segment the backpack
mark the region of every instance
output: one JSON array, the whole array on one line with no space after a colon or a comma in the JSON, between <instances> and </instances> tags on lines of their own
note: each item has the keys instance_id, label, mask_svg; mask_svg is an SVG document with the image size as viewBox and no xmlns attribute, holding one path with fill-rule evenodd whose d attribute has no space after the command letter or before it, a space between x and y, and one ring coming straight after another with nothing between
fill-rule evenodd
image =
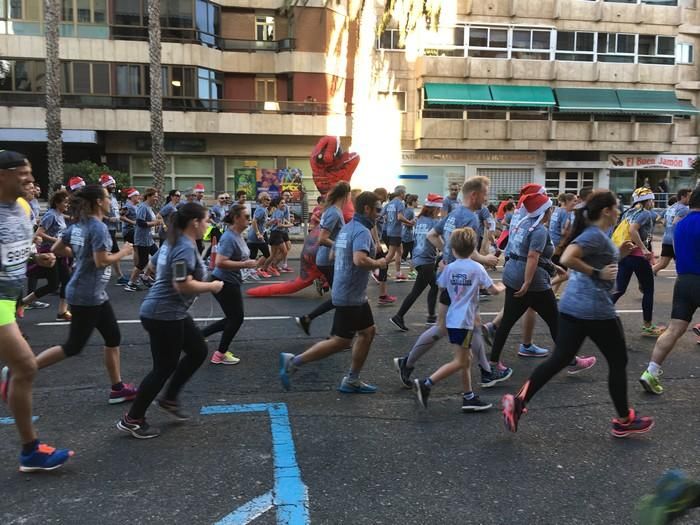
<instances>
[{"instance_id":1,"label":"backpack","mask_svg":"<svg viewBox=\"0 0 700 525\"><path fill-rule=\"evenodd\" d=\"M614 230L611 237L612 242L619 248L627 241L631 241L630 230L631 222L644 208L632 208L623 213L618 224Z\"/></svg>"}]
</instances>

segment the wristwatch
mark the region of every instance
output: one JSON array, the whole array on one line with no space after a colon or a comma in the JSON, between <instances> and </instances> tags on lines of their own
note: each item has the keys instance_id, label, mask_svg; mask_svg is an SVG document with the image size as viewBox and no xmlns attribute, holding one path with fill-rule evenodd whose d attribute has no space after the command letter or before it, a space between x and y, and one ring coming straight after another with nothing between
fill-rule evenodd
<instances>
[{"instance_id":1,"label":"wristwatch","mask_svg":"<svg viewBox=\"0 0 700 525\"><path fill-rule=\"evenodd\" d=\"M600 280L601 278L600 274L601 270L596 268L593 268L591 276L593 279Z\"/></svg>"}]
</instances>

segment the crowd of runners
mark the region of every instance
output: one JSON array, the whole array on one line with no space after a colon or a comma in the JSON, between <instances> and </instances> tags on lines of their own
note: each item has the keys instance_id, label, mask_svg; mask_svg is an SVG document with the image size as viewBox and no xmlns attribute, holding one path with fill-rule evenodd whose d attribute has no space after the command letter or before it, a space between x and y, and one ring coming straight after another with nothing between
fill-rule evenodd
<instances>
[{"instance_id":1,"label":"crowd of runners","mask_svg":"<svg viewBox=\"0 0 700 525\"><path fill-rule=\"evenodd\" d=\"M298 354L280 353L278 374L284 389L290 389L295 371L350 347L350 364L337 389L347 394L372 394L379 388L359 377L377 331L366 287L378 285L378 306L399 308L389 321L393 328L406 332L412 306L428 288L426 328L407 353L392 360L401 385L412 390L424 409L436 384L457 373L462 381L461 411L476 412L493 407L476 392L508 380L514 371L504 363L503 351L513 326L522 319L522 336L517 355L542 360L517 393L503 395L502 408L506 428L515 432L534 395L557 373L578 374L594 368L597 358L578 354L585 339L590 338L607 361L609 389L615 412L611 432L616 438L647 432L654 426L653 418L637 414L628 402L626 333L614 307L635 274L643 297L640 335L657 338L648 366L638 379L646 392L662 394L661 367L679 339L687 332L700 302L700 189L682 189L662 214L654 210L655 196L647 187L638 188L625 208L609 190L587 188L552 199L539 184L526 184L514 198L487 206L490 180L479 176L449 186L449 194L410 195L404 187L358 191L341 181L319 203L310 222L320 227L316 264L323 276L318 289L330 288L330 296L310 313L294 318L307 335L315 318L333 311L331 335ZM105 366L110 379L109 404L132 403L116 427L138 439L156 438L160 431L147 423L146 412L152 404L180 422L190 418L178 400L182 388L208 357L215 366L239 363L230 347L244 320L243 282L287 273L292 219L284 194L275 198L260 192L253 214L243 192L234 201L224 192L207 206L201 184L184 194L172 189L158 211L158 191L126 189L124 205L118 201L115 180L105 173L95 185L76 177L52 192L47 212L41 214L29 159L17 152L0 151L0 359L3 364L0 395L11 411L21 439L20 470L26 472L56 469L74 453L41 443L32 422L32 385L38 370L81 353L95 329L104 341ZM120 369L120 329L107 293L110 282L131 293L143 292L139 318L149 338L154 365L138 385L123 381ZM57 319L71 322L67 340L35 354L21 331L24 310L49 306L40 300L51 292L59 292ZM654 276L674 260L677 277L669 326L653 323ZM197 295L213 293L225 317L201 328L187 312ZM430 373L417 370L420 359L446 336L453 350L452 359ZM503 293L505 306L492 322L483 322L478 309L481 297ZM390 270L395 281L413 281L412 288L399 307L388 288ZM532 337L537 315L547 324L552 346L534 344ZM657 261L651 242L656 222L663 222L662 250ZM222 332L217 348L210 353L205 337ZM495 282L488 274L503 263L502 282ZM120 262L133 256L133 270L124 274ZM472 358L478 366L478 381L471 381ZM351 201L355 211L349 221L343 212Z\"/></svg>"}]
</instances>

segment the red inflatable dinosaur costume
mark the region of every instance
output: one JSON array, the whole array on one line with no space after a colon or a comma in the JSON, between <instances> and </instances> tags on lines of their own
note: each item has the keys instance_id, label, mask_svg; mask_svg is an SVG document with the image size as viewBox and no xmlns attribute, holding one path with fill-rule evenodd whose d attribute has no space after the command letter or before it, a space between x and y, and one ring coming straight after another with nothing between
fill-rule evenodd
<instances>
[{"instance_id":1,"label":"red inflatable dinosaur costume","mask_svg":"<svg viewBox=\"0 0 700 525\"><path fill-rule=\"evenodd\" d=\"M352 176L360 161L359 155L355 153L343 152L339 137L325 136L317 144L310 157L310 162L314 183L324 197L338 181L350 182ZM247 290L247 294L254 297L263 297L296 293L312 284L314 280L323 277L315 263L320 227L316 226L309 234L306 239L302 251L300 265L300 274L296 279L288 282L257 287ZM346 222L352 219L354 212L353 203L349 201L342 211Z\"/></svg>"}]
</instances>

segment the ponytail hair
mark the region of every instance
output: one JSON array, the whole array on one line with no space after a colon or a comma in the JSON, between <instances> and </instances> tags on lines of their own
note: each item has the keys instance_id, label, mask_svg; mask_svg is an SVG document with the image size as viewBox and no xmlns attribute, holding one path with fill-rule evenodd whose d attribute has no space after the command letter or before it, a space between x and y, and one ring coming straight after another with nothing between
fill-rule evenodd
<instances>
[{"instance_id":1,"label":"ponytail hair","mask_svg":"<svg viewBox=\"0 0 700 525\"><path fill-rule=\"evenodd\" d=\"M207 215L207 211L204 207L197 203L192 202L183 205L169 216L169 220L167 234L168 245L173 246L177 240L188 226L191 221L204 219Z\"/></svg>"},{"instance_id":2,"label":"ponytail hair","mask_svg":"<svg viewBox=\"0 0 700 525\"><path fill-rule=\"evenodd\" d=\"M330 191L326 196L325 203L325 207L326 209L334 205L338 202L346 198L351 192L351 188L349 184L345 181L339 181Z\"/></svg>"},{"instance_id":3,"label":"ponytail hair","mask_svg":"<svg viewBox=\"0 0 700 525\"><path fill-rule=\"evenodd\" d=\"M80 221L84 221L94 214L97 206L98 200L102 199L106 197L106 191L100 184L90 184L71 194L70 207L72 217Z\"/></svg>"},{"instance_id":4,"label":"ponytail hair","mask_svg":"<svg viewBox=\"0 0 700 525\"><path fill-rule=\"evenodd\" d=\"M247 206L237 204L232 207L223 219L223 222L227 224L231 224L243 213L247 212Z\"/></svg>"},{"instance_id":5,"label":"ponytail hair","mask_svg":"<svg viewBox=\"0 0 700 525\"><path fill-rule=\"evenodd\" d=\"M589 194L583 206L575 210L575 217L574 224L569 233L562 241L557 249L560 254L569 244L584 231L586 227L600 219L603 210L612 206L617 205L617 199L614 193L608 190L599 189L594 191Z\"/></svg>"}]
</instances>

